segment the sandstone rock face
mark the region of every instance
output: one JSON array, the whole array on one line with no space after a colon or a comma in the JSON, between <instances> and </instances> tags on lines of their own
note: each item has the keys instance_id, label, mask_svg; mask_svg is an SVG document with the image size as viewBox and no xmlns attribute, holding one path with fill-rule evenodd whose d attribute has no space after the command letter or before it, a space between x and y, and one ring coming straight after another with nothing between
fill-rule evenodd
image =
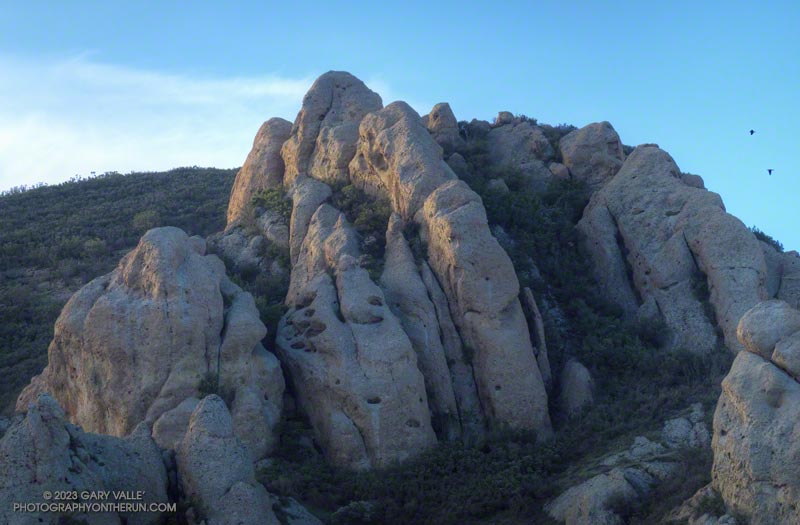
<instances>
[{"instance_id":1,"label":"sandstone rock face","mask_svg":"<svg viewBox=\"0 0 800 525\"><path fill-rule=\"evenodd\" d=\"M503 125L493 128L487 135L490 159L495 165L519 168L528 182L530 189L534 191L544 190L552 175L548 165L554 154L552 147L540 128L535 126L530 123L512 119L509 123L503 120Z\"/></svg>"},{"instance_id":2,"label":"sandstone rock face","mask_svg":"<svg viewBox=\"0 0 800 525\"><path fill-rule=\"evenodd\" d=\"M290 138L283 144L282 155L286 168L284 185L291 188L298 175L310 175L323 180L339 180L354 151L351 147L354 143L356 136L353 124L357 124L367 113L378 110L383 106L380 96L370 90L358 79L348 73L331 71L318 78L304 97L302 108L298 114L292 129Z\"/></svg>"},{"instance_id":3,"label":"sandstone rock face","mask_svg":"<svg viewBox=\"0 0 800 525\"><path fill-rule=\"evenodd\" d=\"M575 179L584 181L594 190L598 189L619 171L625 159L620 138L610 123L604 122L594 123L573 131L561 138L559 145L564 164Z\"/></svg>"},{"instance_id":4,"label":"sandstone rock face","mask_svg":"<svg viewBox=\"0 0 800 525\"><path fill-rule=\"evenodd\" d=\"M383 291L370 280L367 271L357 265L358 245L354 232L342 214L328 205L321 205L313 217L293 271L288 301L292 308L281 322L276 342L282 361L289 369L301 408L307 413L314 427L316 437L331 463L350 468L368 468L402 460L431 446L436 440L431 424L424 379L417 366L417 356L400 322L387 305Z\"/></svg>"},{"instance_id":5,"label":"sandstone rock face","mask_svg":"<svg viewBox=\"0 0 800 525\"><path fill-rule=\"evenodd\" d=\"M716 344L715 324L721 328L728 347L735 351L740 348L736 335L736 324L745 311L766 297L766 266L761 248L752 233L736 218L727 214L718 194L685 185L680 178L680 171L668 154L654 146L639 146L628 158L617 174L593 195L578 226L584 246L593 260L597 278L605 294L622 308L629 319L635 318L640 307L657 311L672 333L669 346L701 352L710 351Z\"/></svg>"},{"instance_id":6,"label":"sandstone rock face","mask_svg":"<svg viewBox=\"0 0 800 525\"><path fill-rule=\"evenodd\" d=\"M800 418L800 378L785 355L795 348L800 335L794 324L794 318L786 314L787 305L770 301L758 305L742 317L739 328L746 351L739 353L722 385L722 391L714 417L712 485L722 496L728 508L746 517L754 525L797 523L800 500L800 433L797 423ZM761 325L767 312L781 312L766 326ZM773 361L768 358L770 349L775 351ZM771 330L774 336L768 337L765 330Z\"/></svg>"},{"instance_id":7,"label":"sandstone rock face","mask_svg":"<svg viewBox=\"0 0 800 525\"><path fill-rule=\"evenodd\" d=\"M770 300L758 304L749 310L741 317L737 329L737 336L747 351L760 355L767 359L771 357L778 341L791 334L800 330L800 311L793 308L786 302L778 300Z\"/></svg>"},{"instance_id":8,"label":"sandstone rock face","mask_svg":"<svg viewBox=\"0 0 800 525\"><path fill-rule=\"evenodd\" d=\"M219 389L232 398L235 420L239 409L256 418L235 428L242 437L254 432L265 433L262 437L246 438L255 445L251 453L260 458L271 447L272 429L277 422L282 403L283 379L278 360L259 344L267 331L259 319L253 298L228 280L222 263L216 256L204 256L204 247L176 227L152 229L142 237L138 246L121 260L116 270L87 284L70 299L56 322L54 338L49 349L49 363L41 375L34 378L18 399L17 410L25 410L41 391L50 393L62 404L70 420L90 431L118 436L126 436L141 422L173 428L166 434L176 435L177 413L171 411L187 399L199 396L199 385L204 378L215 378L219 362ZM256 407L241 400L254 395L259 399Z\"/></svg>"},{"instance_id":9,"label":"sandstone rock face","mask_svg":"<svg viewBox=\"0 0 800 525\"><path fill-rule=\"evenodd\" d=\"M273 513L269 496L263 486L256 481L253 466L253 458L246 447L238 439L234 433L232 419L223 400L214 394L200 401L191 416L188 430L176 450L176 456L180 480L186 499L196 505L195 513L205 517L207 525L279 525L279 521Z\"/></svg>"},{"instance_id":10,"label":"sandstone rock face","mask_svg":"<svg viewBox=\"0 0 800 525\"><path fill-rule=\"evenodd\" d=\"M51 503L56 500L46 501L42 496L45 491L144 491L144 503L167 503L167 473L158 448L150 437L147 425L142 423L126 438L88 434L68 422L64 413L52 397L43 393L32 403L26 415L15 422L0 439L0 499L4 504L0 509L0 522L10 525L45 523L55 525L68 516L78 521L83 520L92 525L115 524L145 525L157 521L160 514L136 512L116 513L86 512L66 513L14 512L11 502L34 503ZM85 503L106 503L126 500L109 498Z\"/></svg>"},{"instance_id":11,"label":"sandstone rock face","mask_svg":"<svg viewBox=\"0 0 800 525\"><path fill-rule=\"evenodd\" d=\"M361 123L359 130L360 137L356 155L350 166L351 181L369 194L389 198L394 210L406 221L412 218L429 194L442 184L457 177L442 159L442 150L431 138L427 130L423 127L417 114L409 105L403 102L394 102L382 110L369 114Z\"/></svg>"},{"instance_id":12,"label":"sandstone rock face","mask_svg":"<svg viewBox=\"0 0 800 525\"><path fill-rule=\"evenodd\" d=\"M429 299L427 290L418 270L412 253L402 232L402 222L397 214L392 214L387 231L386 262L380 281L390 309L400 320L403 328L409 338L417 356L417 362L425 380L434 428L438 430L437 434L447 439L453 439L461 435L457 406L446 355L442 342L434 305Z\"/></svg>"},{"instance_id":13,"label":"sandstone rock face","mask_svg":"<svg viewBox=\"0 0 800 525\"><path fill-rule=\"evenodd\" d=\"M511 261L488 230L485 211L478 196L461 181L452 181L442 185L429 196L417 220L423 225L424 236L428 243L429 262L449 301L452 316L466 346L475 352L472 361L481 402L488 419L493 422L503 422L513 427L537 430L546 435L550 428L544 386L533 351L527 326L518 297L519 287Z\"/></svg>"},{"instance_id":14,"label":"sandstone rock face","mask_svg":"<svg viewBox=\"0 0 800 525\"><path fill-rule=\"evenodd\" d=\"M787 302L794 308L800 308L800 255L795 251L780 253L772 246L760 240L760 245L764 254L767 266L767 288L769 297L779 299Z\"/></svg>"},{"instance_id":15,"label":"sandstone rock face","mask_svg":"<svg viewBox=\"0 0 800 525\"><path fill-rule=\"evenodd\" d=\"M437 143L442 147L445 152L451 152L457 149L465 143L459 133L458 123L448 103L439 103L434 106L429 114L422 117L421 121L423 126L427 128Z\"/></svg>"},{"instance_id":16,"label":"sandstone rock face","mask_svg":"<svg viewBox=\"0 0 800 525\"><path fill-rule=\"evenodd\" d=\"M236 178L232 189L227 212L227 220L228 226L242 218L253 196L263 190L281 187L284 173L284 162L280 154L283 143L288 139L293 125L282 118L272 118L265 122L259 130L254 140L253 147Z\"/></svg>"},{"instance_id":17,"label":"sandstone rock face","mask_svg":"<svg viewBox=\"0 0 800 525\"><path fill-rule=\"evenodd\" d=\"M284 186L293 203L288 235L291 265L290 287L285 301L290 309L280 324L276 341L277 351L293 385L300 407L311 420L317 441L331 462L349 468L369 468L404 459L431 446L439 438L477 439L492 424L536 430L544 437L550 432L546 393L517 295L519 288L510 260L489 231L480 199L465 186L443 159L443 147L461 140L455 118L447 105L438 105L423 119L407 104L398 101L382 109L380 98L350 74L330 72L319 78L309 92L281 152L285 165ZM383 273L375 282L359 264L362 240L343 214L330 204L338 201L338 192L347 184L390 203L394 215L386 236ZM412 254L408 242L420 243L416 231L429 242L427 254ZM409 227L415 238L405 238L404 228ZM451 155L454 166L465 159Z\"/></svg>"}]
</instances>

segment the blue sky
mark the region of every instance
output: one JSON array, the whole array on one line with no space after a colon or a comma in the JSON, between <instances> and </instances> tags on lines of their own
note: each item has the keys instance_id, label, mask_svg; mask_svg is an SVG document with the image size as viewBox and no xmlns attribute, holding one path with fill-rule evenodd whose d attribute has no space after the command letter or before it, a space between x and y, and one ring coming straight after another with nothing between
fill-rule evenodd
<instances>
[{"instance_id":1,"label":"blue sky","mask_svg":"<svg viewBox=\"0 0 800 525\"><path fill-rule=\"evenodd\" d=\"M800 119L800 2L429 2L226 2L105 2L4 2L0 15L0 189L42 181L57 182L78 174L172 168L183 165L230 167L241 165L261 122L274 115L293 120L305 91L319 74L331 69L349 70L381 94L385 103L402 98L424 114L435 102L448 101L459 119L491 119L501 109L538 118L540 122L582 125L601 120L610 120L626 145L653 142L670 152L682 170L703 175L708 188L721 194L729 211L782 241L787 249L800 249L797 204L800 168L796 127Z\"/></svg>"}]
</instances>

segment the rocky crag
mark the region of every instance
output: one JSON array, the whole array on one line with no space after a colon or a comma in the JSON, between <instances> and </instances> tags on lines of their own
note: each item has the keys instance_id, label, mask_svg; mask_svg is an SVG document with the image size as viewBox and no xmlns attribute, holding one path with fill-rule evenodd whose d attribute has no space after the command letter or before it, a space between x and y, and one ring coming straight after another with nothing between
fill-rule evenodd
<instances>
[{"instance_id":1,"label":"rocky crag","mask_svg":"<svg viewBox=\"0 0 800 525\"><path fill-rule=\"evenodd\" d=\"M577 226L580 244L602 294L628 323L660 329L660 353L740 351L725 383L714 420L712 493L719 494L730 514L712 518L723 524L747 515L757 523L794 523L798 502L795 449L790 445L798 360L794 354L800 322L800 258L758 240L695 175L682 173L669 155L653 144L628 149L607 121L574 128L539 126L535 120L501 112L495 122L459 123L445 102L423 117L403 101L387 104L352 74L329 71L312 85L293 124L274 117L263 124L231 190L225 230L205 240L168 227L150 230L112 273L93 280L71 298L57 321L47 367L19 396L15 421L0 421L2 467L13 483L0 486L2 501L23 497L18 481L39 488L90 483L80 475L114 489L126 484L97 466L107 461L131 479L145 479L157 501L182 501L189 523L277 523L285 500L270 495L255 479L254 462L269 456L281 439L279 422L290 413L307 419L315 438L308 448L320 451L329 464L359 471L387 467L415 457L443 442L481 443L493 432L527 432L544 448L557 427L580 418L592 407L601 387L564 338L549 346L545 330L570 331L537 266L537 252L519 257L519 241L488 220L486 196L541 195L557 181L574 183L591 195ZM679 471L674 456L686 447L709 447L700 406L687 415L667 422L657 440L638 435L630 449L612 454L546 506L551 518L570 524L620 522L619 505L646 499L655 487ZM513 178L475 172L475 139L479 136L489 165L511 170ZM251 281L271 292L272 304L244 290ZM469 175L488 191L480 195L466 182ZM299 517L309 513L292 503Z\"/></svg>"}]
</instances>

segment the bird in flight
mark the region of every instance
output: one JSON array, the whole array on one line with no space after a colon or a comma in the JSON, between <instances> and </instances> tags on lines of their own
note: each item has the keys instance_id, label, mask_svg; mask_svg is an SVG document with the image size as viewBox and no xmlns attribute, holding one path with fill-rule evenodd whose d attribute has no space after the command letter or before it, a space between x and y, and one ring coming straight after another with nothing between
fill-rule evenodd
<instances>
[{"instance_id":1,"label":"bird in flight","mask_svg":"<svg viewBox=\"0 0 800 525\"><path fill-rule=\"evenodd\" d=\"M751 136L755 133L755 130L751 129L749 132Z\"/></svg>"},{"instance_id":2,"label":"bird in flight","mask_svg":"<svg viewBox=\"0 0 800 525\"><path fill-rule=\"evenodd\" d=\"M769 175L771 175L773 171L773 169L767 169Z\"/></svg>"}]
</instances>

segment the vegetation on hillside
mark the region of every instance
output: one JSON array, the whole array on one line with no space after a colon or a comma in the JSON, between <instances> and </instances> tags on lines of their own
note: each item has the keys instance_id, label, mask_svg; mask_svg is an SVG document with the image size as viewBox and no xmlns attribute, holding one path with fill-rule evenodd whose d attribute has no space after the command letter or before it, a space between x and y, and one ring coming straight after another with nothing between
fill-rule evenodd
<instances>
[{"instance_id":1,"label":"vegetation on hillside","mask_svg":"<svg viewBox=\"0 0 800 525\"><path fill-rule=\"evenodd\" d=\"M105 174L98 177L20 191L8 192L0 197L0 377L0 408L8 412L21 388L46 365L47 347L53 335L53 326L62 307L74 292L89 280L113 270L121 256L136 245L141 235L152 227L170 225L180 227L191 235L206 235L224 228L226 208L236 169L179 168L162 173Z\"/></svg>"}]
</instances>

